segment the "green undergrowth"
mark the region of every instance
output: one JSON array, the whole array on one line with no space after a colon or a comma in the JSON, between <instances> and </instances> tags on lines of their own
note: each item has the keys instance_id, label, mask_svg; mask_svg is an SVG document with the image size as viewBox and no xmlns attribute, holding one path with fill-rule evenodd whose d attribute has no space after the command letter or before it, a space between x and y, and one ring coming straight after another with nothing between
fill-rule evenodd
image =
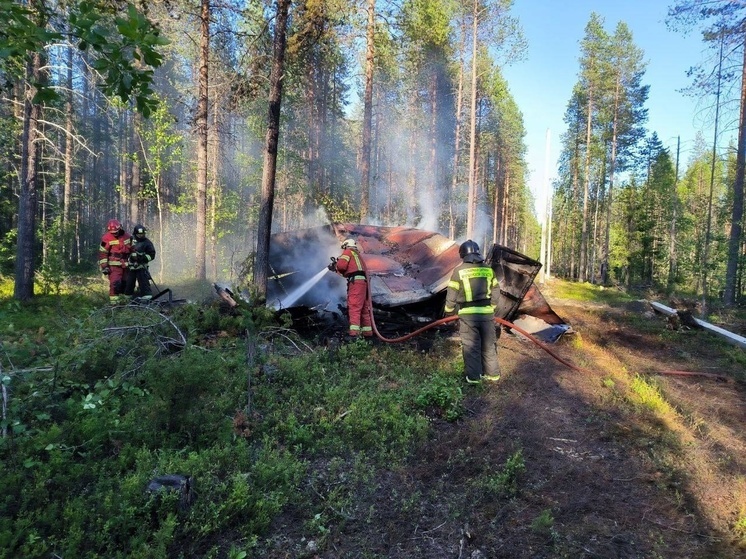
<instances>
[{"instance_id":1,"label":"green undergrowth","mask_svg":"<svg viewBox=\"0 0 746 559\"><path fill-rule=\"evenodd\" d=\"M38 298L29 304L0 300L3 333L0 360L5 409L0 440L0 511L0 557L150 558L248 556L272 524L286 510L301 511L306 520L300 530L322 542L329 522L354 509L361 493L374 491L375 472L399 467L427 436L432 420L455 421L463 413L459 362L442 343L426 354L412 349L370 346L362 341L333 348L311 347L265 309L248 309L231 316L210 305L184 305L170 309L98 306L99 298L62 300ZM165 475L189 477L189 483L176 490L145 491L151 481Z\"/></svg>"},{"instance_id":2,"label":"green undergrowth","mask_svg":"<svg viewBox=\"0 0 746 559\"><path fill-rule=\"evenodd\" d=\"M583 302L588 302L612 304L619 304L635 300L635 297L619 289L612 287L606 287L585 282L581 283L577 282L550 280L546 285L541 287L542 292L545 292L556 298L572 300Z\"/></svg>"}]
</instances>

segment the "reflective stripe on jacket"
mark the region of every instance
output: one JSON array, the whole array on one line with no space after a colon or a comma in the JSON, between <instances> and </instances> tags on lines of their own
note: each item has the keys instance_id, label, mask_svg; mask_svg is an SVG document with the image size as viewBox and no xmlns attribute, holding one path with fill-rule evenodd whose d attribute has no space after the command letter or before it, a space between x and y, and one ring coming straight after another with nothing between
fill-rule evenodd
<instances>
[{"instance_id":1,"label":"reflective stripe on jacket","mask_svg":"<svg viewBox=\"0 0 746 559\"><path fill-rule=\"evenodd\" d=\"M453 314L458 307L458 315L489 314L494 313L495 306L499 293L499 283L491 267L485 265L481 262L477 263L465 263L456 267L449 282L446 297L445 314Z\"/></svg>"},{"instance_id":2,"label":"reflective stripe on jacket","mask_svg":"<svg viewBox=\"0 0 746 559\"><path fill-rule=\"evenodd\" d=\"M348 279L353 280L360 278L364 278L366 274L366 269L362 258L359 253L355 250L349 248L344 250L342 254L336 261L336 268L338 272Z\"/></svg>"},{"instance_id":3,"label":"reflective stripe on jacket","mask_svg":"<svg viewBox=\"0 0 746 559\"><path fill-rule=\"evenodd\" d=\"M132 248L132 239L130 235L125 232L118 237L109 232L103 234L99 249L99 258L98 262L101 269L107 267L117 266L126 267L128 258Z\"/></svg>"}]
</instances>

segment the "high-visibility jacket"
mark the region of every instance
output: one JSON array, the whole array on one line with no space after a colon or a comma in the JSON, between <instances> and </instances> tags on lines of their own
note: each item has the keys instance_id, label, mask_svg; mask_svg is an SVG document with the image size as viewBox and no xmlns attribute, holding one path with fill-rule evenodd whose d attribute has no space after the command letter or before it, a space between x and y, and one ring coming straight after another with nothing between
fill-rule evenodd
<instances>
[{"instance_id":1,"label":"high-visibility jacket","mask_svg":"<svg viewBox=\"0 0 746 559\"><path fill-rule=\"evenodd\" d=\"M464 262L455 268L448 285L446 297L445 314L453 314L458 310L458 316L493 314L499 297L499 283L491 267L487 266L482 262Z\"/></svg>"},{"instance_id":2,"label":"high-visibility jacket","mask_svg":"<svg viewBox=\"0 0 746 559\"><path fill-rule=\"evenodd\" d=\"M371 314L368 296L367 274L364 262L358 251L349 248L344 250L340 257L336 261L336 270L347 279L347 296L349 327L349 336L355 336L361 335L367 337L373 336Z\"/></svg>"},{"instance_id":3,"label":"high-visibility jacket","mask_svg":"<svg viewBox=\"0 0 746 559\"><path fill-rule=\"evenodd\" d=\"M336 262L336 267L337 271L350 281L353 281L357 278L364 278L367 274L363 260L358 252L349 248L346 248Z\"/></svg>"},{"instance_id":4,"label":"high-visibility jacket","mask_svg":"<svg viewBox=\"0 0 746 559\"><path fill-rule=\"evenodd\" d=\"M103 270L107 267L117 267L126 268L129 255L132 250L132 238L128 233L124 232L117 236L110 232L106 232L102 237L99 249L99 258L98 262L101 270Z\"/></svg>"}]
</instances>

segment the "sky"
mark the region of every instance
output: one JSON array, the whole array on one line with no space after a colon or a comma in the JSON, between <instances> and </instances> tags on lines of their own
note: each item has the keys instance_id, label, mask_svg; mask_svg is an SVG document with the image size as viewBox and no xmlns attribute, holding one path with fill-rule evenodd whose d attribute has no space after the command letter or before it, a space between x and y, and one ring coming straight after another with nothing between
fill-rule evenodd
<instances>
[{"instance_id":1,"label":"sky","mask_svg":"<svg viewBox=\"0 0 746 559\"><path fill-rule=\"evenodd\" d=\"M605 30L611 35L620 21L625 22L632 33L634 43L643 50L647 68L642 83L649 85L647 130L657 132L659 138L675 158L677 137L681 138L680 161L685 164L687 151L693 144L698 130L710 141L714 132L702 124L704 113L700 101L680 92L691 84L686 71L709 57L707 48L696 30L687 35L669 30L665 22L668 9L674 0L515 0L511 13L518 19L528 43L526 58L502 69L510 90L523 115L526 131L527 159L530 175L529 184L537 199L537 212L542 215L549 181L556 175L560 135L565 131L564 114L579 72L580 43L592 11L603 17Z\"/></svg>"}]
</instances>

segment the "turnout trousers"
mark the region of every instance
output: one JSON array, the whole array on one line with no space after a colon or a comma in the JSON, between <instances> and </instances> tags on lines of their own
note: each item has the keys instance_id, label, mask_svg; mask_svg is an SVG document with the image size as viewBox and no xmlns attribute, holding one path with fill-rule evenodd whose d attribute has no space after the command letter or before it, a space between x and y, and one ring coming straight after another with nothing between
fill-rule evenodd
<instances>
[{"instance_id":1,"label":"turnout trousers","mask_svg":"<svg viewBox=\"0 0 746 559\"><path fill-rule=\"evenodd\" d=\"M133 268L128 271L124 293L129 296L146 297L152 297L152 291L150 285L150 276L147 268ZM135 292L136 282L138 289L136 294Z\"/></svg>"},{"instance_id":2,"label":"turnout trousers","mask_svg":"<svg viewBox=\"0 0 746 559\"><path fill-rule=\"evenodd\" d=\"M497 355L497 338L493 314L459 314L459 332L461 340L465 371L467 378L476 381L484 375L495 376L500 374L500 370Z\"/></svg>"},{"instance_id":3,"label":"turnout trousers","mask_svg":"<svg viewBox=\"0 0 746 559\"><path fill-rule=\"evenodd\" d=\"M108 276L109 284L109 293L110 299L114 299L124 293L127 276L127 270L120 266L110 266L110 272Z\"/></svg>"},{"instance_id":4,"label":"turnout trousers","mask_svg":"<svg viewBox=\"0 0 746 559\"><path fill-rule=\"evenodd\" d=\"M370 311L370 306L368 302L368 287L366 278L355 278L348 281L347 288L347 297L349 328L349 336L355 336L362 335L366 337L372 336L372 325Z\"/></svg>"}]
</instances>

